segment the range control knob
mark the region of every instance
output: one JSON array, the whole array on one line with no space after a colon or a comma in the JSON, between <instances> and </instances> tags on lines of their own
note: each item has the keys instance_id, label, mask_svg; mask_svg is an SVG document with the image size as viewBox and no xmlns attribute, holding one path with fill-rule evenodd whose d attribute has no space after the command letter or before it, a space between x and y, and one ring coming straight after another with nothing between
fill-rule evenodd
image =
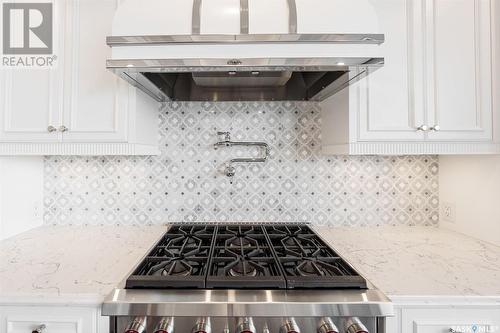
<instances>
[{"instance_id":1,"label":"range control knob","mask_svg":"<svg viewBox=\"0 0 500 333\"><path fill-rule=\"evenodd\" d=\"M254 326L253 319L250 317L241 317L237 319L237 324L236 333L256 333L255 324Z\"/></svg>"},{"instance_id":2,"label":"range control knob","mask_svg":"<svg viewBox=\"0 0 500 333\"><path fill-rule=\"evenodd\" d=\"M135 317L128 325L124 332L125 333L144 333L146 328L146 317Z\"/></svg>"},{"instance_id":3,"label":"range control knob","mask_svg":"<svg viewBox=\"0 0 500 333\"><path fill-rule=\"evenodd\" d=\"M155 327L154 333L173 333L174 331L174 318L172 317L162 317Z\"/></svg>"},{"instance_id":4,"label":"range control knob","mask_svg":"<svg viewBox=\"0 0 500 333\"><path fill-rule=\"evenodd\" d=\"M345 324L345 329L346 333L369 333L368 329L366 328L359 318L355 317L351 317L346 319Z\"/></svg>"},{"instance_id":5,"label":"range control knob","mask_svg":"<svg viewBox=\"0 0 500 333\"><path fill-rule=\"evenodd\" d=\"M320 333L339 333L339 331L337 327L334 323L332 319L328 317L322 317L318 323L318 327L317 332Z\"/></svg>"},{"instance_id":6,"label":"range control knob","mask_svg":"<svg viewBox=\"0 0 500 333\"><path fill-rule=\"evenodd\" d=\"M211 327L210 318L208 317L201 317L200 319L199 317L195 325L192 330L192 333L211 333Z\"/></svg>"},{"instance_id":7,"label":"range control knob","mask_svg":"<svg viewBox=\"0 0 500 333\"><path fill-rule=\"evenodd\" d=\"M289 318L285 319L283 324L280 328L280 333L300 333L300 330L294 318Z\"/></svg>"}]
</instances>

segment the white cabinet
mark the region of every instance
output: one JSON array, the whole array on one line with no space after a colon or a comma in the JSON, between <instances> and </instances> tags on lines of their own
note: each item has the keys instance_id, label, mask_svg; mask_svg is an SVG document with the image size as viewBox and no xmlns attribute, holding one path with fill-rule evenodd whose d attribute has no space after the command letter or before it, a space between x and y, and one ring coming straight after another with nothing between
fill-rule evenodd
<instances>
[{"instance_id":1,"label":"white cabinet","mask_svg":"<svg viewBox=\"0 0 500 333\"><path fill-rule=\"evenodd\" d=\"M402 309L401 316L401 333L432 333L455 332L496 332L500 327L500 309L459 308L455 309L451 308L431 309L433 308L411 309Z\"/></svg>"},{"instance_id":2,"label":"white cabinet","mask_svg":"<svg viewBox=\"0 0 500 333\"><path fill-rule=\"evenodd\" d=\"M106 70L105 63L110 54L110 48L105 44L106 36L111 34L112 19L119 0L76 0L72 1L54 0L54 39L56 43L55 53L57 57L57 65L49 69L0 69L0 155L79 155L150 155L159 153L157 140L158 126L157 118L159 105Z\"/></svg>"},{"instance_id":3,"label":"white cabinet","mask_svg":"<svg viewBox=\"0 0 500 333\"><path fill-rule=\"evenodd\" d=\"M381 46L384 50L385 66L354 85L347 92L334 96L323 103L324 120L323 151L328 154L445 154L500 153L500 142L494 136L494 112L500 113L499 107L493 108L493 78L494 68L493 49L500 41L492 28L499 18L495 13L500 12L492 0L378 0L376 6L387 41Z\"/></svg>"},{"instance_id":4,"label":"white cabinet","mask_svg":"<svg viewBox=\"0 0 500 333\"><path fill-rule=\"evenodd\" d=\"M105 68L105 60L110 57L111 49L105 45L106 36L111 35L111 25L113 16L118 4L116 0L102 0L98 2L88 0L68 1L65 57L66 61L65 72L66 91L64 105L64 123L68 130L64 135L64 141L69 142L127 142L127 136L126 128L127 124L124 109L125 105L120 105L120 95L118 91L119 79Z\"/></svg>"},{"instance_id":5,"label":"white cabinet","mask_svg":"<svg viewBox=\"0 0 500 333\"><path fill-rule=\"evenodd\" d=\"M42 332L59 333L106 333L109 331L107 322L105 317L100 317L100 312L97 308L85 307L66 307L44 306L0 306L0 332L11 333L23 333L32 332L39 328L43 325L46 328Z\"/></svg>"}]
</instances>

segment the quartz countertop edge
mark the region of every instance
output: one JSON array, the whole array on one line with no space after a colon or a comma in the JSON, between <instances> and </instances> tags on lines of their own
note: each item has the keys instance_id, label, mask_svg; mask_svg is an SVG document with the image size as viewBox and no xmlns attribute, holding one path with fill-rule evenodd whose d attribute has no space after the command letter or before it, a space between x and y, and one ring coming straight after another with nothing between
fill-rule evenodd
<instances>
[{"instance_id":1,"label":"quartz countertop edge","mask_svg":"<svg viewBox=\"0 0 500 333\"><path fill-rule=\"evenodd\" d=\"M339 228L315 227L316 232L362 275L397 303L471 303L500 303L500 247L445 229L434 227L406 227L384 226L380 227L352 228L348 227Z\"/></svg>"},{"instance_id":2,"label":"quartz countertop edge","mask_svg":"<svg viewBox=\"0 0 500 333\"><path fill-rule=\"evenodd\" d=\"M100 305L108 294L129 274L145 255L158 241L168 229L168 225L156 226L44 226L37 228L0 242L0 304L19 304Z\"/></svg>"},{"instance_id":3,"label":"quartz countertop edge","mask_svg":"<svg viewBox=\"0 0 500 333\"><path fill-rule=\"evenodd\" d=\"M479 241L458 233L433 227L314 227L318 234L352 265L361 274L382 291L396 304L427 305L500 305L500 247ZM0 305L50 305L99 306L104 299L132 270L168 229L168 225L155 226L42 226L6 240L0 241Z\"/></svg>"}]
</instances>

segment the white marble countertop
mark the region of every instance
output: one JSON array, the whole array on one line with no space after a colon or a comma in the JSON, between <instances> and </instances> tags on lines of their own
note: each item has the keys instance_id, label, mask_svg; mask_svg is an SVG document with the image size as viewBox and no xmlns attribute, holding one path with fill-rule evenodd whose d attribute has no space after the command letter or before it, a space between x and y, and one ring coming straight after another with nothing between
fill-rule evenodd
<instances>
[{"instance_id":1,"label":"white marble countertop","mask_svg":"<svg viewBox=\"0 0 500 333\"><path fill-rule=\"evenodd\" d=\"M100 304L104 298L134 267L145 254L163 234L167 230L166 226L137 227L129 226L43 226L0 242L0 304L22 303L87 304Z\"/></svg>"},{"instance_id":2,"label":"white marble countertop","mask_svg":"<svg viewBox=\"0 0 500 333\"><path fill-rule=\"evenodd\" d=\"M480 241L455 232L433 227L389 227L349 228L314 228L342 256L350 262L356 269L376 286L394 300L439 298L446 299L460 299L472 301L489 299L496 303L500 303L500 247Z\"/></svg>"},{"instance_id":3,"label":"white marble countertop","mask_svg":"<svg viewBox=\"0 0 500 333\"><path fill-rule=\"evenodd\" d=\"M317 228L318 233L326 240L363 275L395 301L422 299L426 302L432 298L465 301L489 300L500 304L500 247L490 245L456 233L431 227ZM44 226L0 242L0 304L38 303L51 304L100 304L105 296L121 281L125 278L145 254L164 233L166 226L131 227L123 226L102 227L96 226Z\"/></svg>"}]
</instances>

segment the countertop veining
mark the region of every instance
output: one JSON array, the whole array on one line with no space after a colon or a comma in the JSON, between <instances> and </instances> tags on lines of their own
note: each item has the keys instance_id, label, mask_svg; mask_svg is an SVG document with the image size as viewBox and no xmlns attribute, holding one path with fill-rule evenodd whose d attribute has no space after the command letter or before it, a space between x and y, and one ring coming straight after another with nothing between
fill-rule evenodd
<instances>
[{"instance_id":1,"label":"countertop veining","mask_svg":"<svg viewBox=\"0 0 500 333\"><path fill-rule=\"evenodd\" d=\"M81 304L100 304L106 295L127 276L145 254L167 230L166 226L44 226L0 242L0 304L26 303ZM458 299L479 298L489 299L500 303L500 248L457 233L433 227L393 227L339 228L315 227L316 231L328 242L363 275L391 298L396 299L407 297L453 297Z\"/></svg>"},{"instance_id":2,"label":"countertop veining","mask_svg":"<svg viewBox=\"0 0 500 333\"><path fill-rule=\"evenodd\" d=\"M350 262L358 271L389 296L395 297L414 296L469 297L481 296L500 299L500 247L448 230L434 227L388 227L346 228L314 228L342 256Z\"/></svg>"},{"instance_id":3,"label":"countertop veining","mask_svg":"<svg viewBox=\"0 0 500 333\"><path fill-rule=\"evenodd\" d=\"M167 230L167 226L43 226L0 242L0 303L24 302L61 303L101 303L104 298L135 266L144 255Z\"/></svg>"}]
</instances>

